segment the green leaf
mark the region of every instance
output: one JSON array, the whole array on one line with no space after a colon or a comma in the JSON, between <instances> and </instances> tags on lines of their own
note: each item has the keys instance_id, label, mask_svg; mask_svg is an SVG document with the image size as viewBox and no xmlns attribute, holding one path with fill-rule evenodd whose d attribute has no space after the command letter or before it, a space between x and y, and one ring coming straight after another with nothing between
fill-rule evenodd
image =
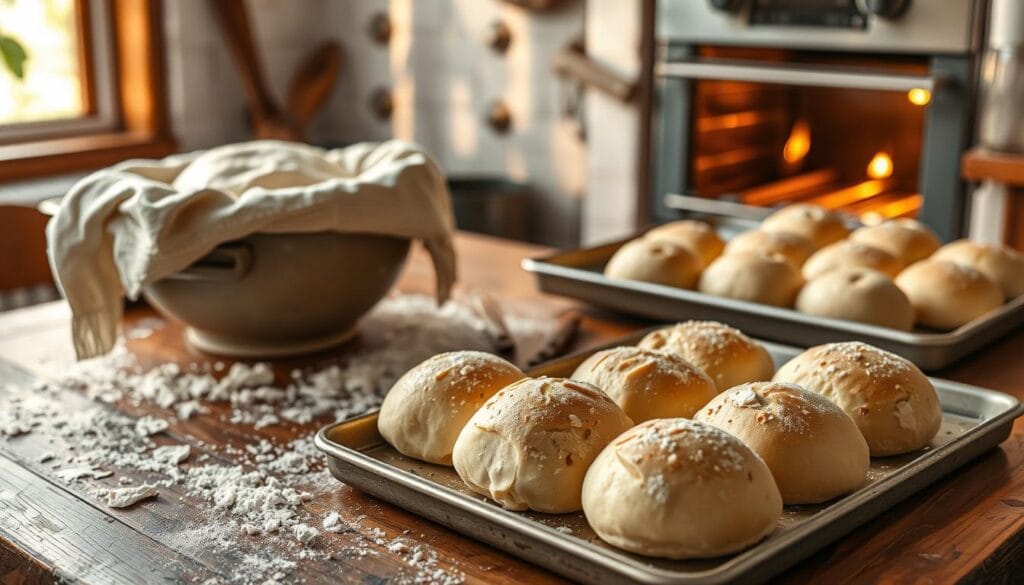
<instances>
[{"instance_id":1,"label":"green leaf","mask_svg":"<svg viewBox=\"0 0 1024 585\"><path fill-rule=\"evenodd\" d=\"M13 38L5 35L0 35L0 56L13 75L19 79L24 79L24 64L27 59L27 53L21 44Z\"/></svg>"}]
</instances>

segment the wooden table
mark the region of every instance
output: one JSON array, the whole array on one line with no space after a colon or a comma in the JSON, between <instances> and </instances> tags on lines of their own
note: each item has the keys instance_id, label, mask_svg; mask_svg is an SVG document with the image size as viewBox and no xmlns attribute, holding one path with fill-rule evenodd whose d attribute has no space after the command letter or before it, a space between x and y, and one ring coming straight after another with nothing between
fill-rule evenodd
<instances>
[{"instance_id":1,"label":"wooden table","mask_svg":"<svg viewBox=\"0 0 1024 585\"><path fill-rule=\"evenodd\" d=\"M227 576L232 569L203 551L184 551L171 539L167 528L169 521L204 521L199 503L168 496L122 511L107 509L77 484L67 485L53 478L49 469L38 463L39 433L0 441L0 584L50 582L57 577L74 577L86 582L148 582L204 579ZM871 581L954 582L1018 582L1024 566L1024 428L1019 420L1009 441L797 566L783 577L787 582L856 583ZM365 516L361 524L394 535L409 530L409 538L437 550L440 567L464 574L468 582L543 583L560 581L556 576L340 484L304 506L320 516L329 510L342 510L347 517ZM20 392L35 379L52 375L54 364L70 357L67 310L57 303L0 315L0 393ZM570 304L535 292L531 278L518 267L521 258L543 252L543 248L462 234L457 239L462 287L485 289L498 296L554 304ZM943 372L942 377L993 388L1024 398L1024 332L1020 332ZM408 578L409 569L400 556L384 550L370 556L310 560L288 577L291 581L380 583ZM227 428L213 416L201 416L173 424L167 433L202 453L201 439L209 444L252 444L264 438L281 443L315 431L321 421L299 426L255 429L248 425ZM171 360L186 363L207 359L183 347L179 328L173 326L128 346L147 365ZM648 324L587 308L575 346L580 348L613 339ZM434 277L424 254L416 251L399 286L402 291L430 293ZM134 417L158 410L150 405L117 404L118 409ZM340 549L359 538L358 534L323 534ZM153 315L147 308L134 308L125 315L128 323ZM61 408L78 409L87 399L71 395L62 401Z\"/></svg>"}]
</instances>

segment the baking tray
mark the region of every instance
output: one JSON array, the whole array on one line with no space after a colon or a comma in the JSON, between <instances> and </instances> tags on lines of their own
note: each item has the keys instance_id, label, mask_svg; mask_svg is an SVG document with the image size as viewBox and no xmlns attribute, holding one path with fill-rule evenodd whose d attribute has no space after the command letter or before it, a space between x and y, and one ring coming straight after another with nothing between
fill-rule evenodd
<instances>
[{"instance_id":1,"label":"baking tray","mask_svg":"<svg viewBox=\"0 0 1024 585\"><path fill-rule=\"evenodd\" d=\"M909 332L856 322L810 315L789 309L704 294L696 291L645 282L613 279L604 276L602 270L615 251L630 239L599 246L562 252L539 258L523 260L522 267L535 275L540 291L570 297L608 308L653 319L675 321L691 319L721 321L755 336L806 347L831 342L856 339L903 356L927 371L940 369L995 340L1024 323L1024 295L983 316L952 331L942 332L919 329Z\"/></svg>"},{"instance_id":2,"label":"baking tray","mask_svg":"<svg viewBox=\"0 0 1024 585\"><path fill-rule=\"evenodd\" d=\"M467 489L452 468L430 464L401 455L383 440L377 430L377 412L329 425L319 432L314 443L326 454L332 475L349 485L516 556L583 583L709 584L765 581L1006 439L1023 408L1018 400L1007 394L933 378L945 414L938 436L928 448L912 454L872 460L868 485L838 500L818 506L786 506L778 530L752 549L731 556L702 561L677 561L647 558L614 549L596 537L581 513L558 515L508 511ZM587 356L607 346L636 344L643 332L607 345L554 361L527 372L532 376L568 376ZM778 366L799 353L800 349L764 342Z\"/></svg>"}]
</instances>

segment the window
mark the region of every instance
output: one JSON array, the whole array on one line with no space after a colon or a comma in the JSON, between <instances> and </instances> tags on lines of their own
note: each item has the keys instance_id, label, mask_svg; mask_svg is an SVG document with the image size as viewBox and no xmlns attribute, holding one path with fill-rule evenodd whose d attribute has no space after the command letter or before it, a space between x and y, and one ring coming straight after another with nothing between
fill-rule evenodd
<instances>
[{"instance_id":1,"label":"window","mask_svg":"<svg viewBox=\"0 0 1024 585\"><path fill-rule=\"evenodd\" d=\"M174 151L166 121L160 19L161 8L159 0L0 0L0 42L6 42L4 60L0 62L0 181L30 176L101 167L126 158L160 156ZM23 52L24 64L17 58Z\"/></svg>"},{"instance_id":2,"label":"window","mask_svg":"<svg viewBox=\"0 0 1024 585\"><path fill-rule=\"evenodd\" d=\"M23 51L24 63L8 62L9 66L0 69L0 95L9 96L0 102L0 142L23 141L27 139L86 133L116 128L116 115L111 76L113 65L110 43L109 6L107 0L0 0L0 33L18 45L13 51Z\"/></svg>"}]
</instances>

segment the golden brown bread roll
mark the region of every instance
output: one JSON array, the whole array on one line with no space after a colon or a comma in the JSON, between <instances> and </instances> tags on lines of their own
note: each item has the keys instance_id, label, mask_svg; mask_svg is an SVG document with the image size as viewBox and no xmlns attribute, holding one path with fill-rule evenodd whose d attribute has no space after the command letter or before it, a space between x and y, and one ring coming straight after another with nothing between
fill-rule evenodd
<instances>
[{"instance_id":1,"label":"golden brown bread roll","mask_svg":"<svg viewBox=\"0 0 1024 585\"><path fill-rule=\"evenodd\" d=\"M809 239L817 249L847 237L849 231L839 216L820 207L812 204L793 204L776 211L762 222L761 229L768 231L780 231L796 233Z\"/></svg>"},{"instance_id":2,"label":"golden brown bread roll","mask_svg":"<svg viewBox=\"0 0 1024 585\"><path fill-rule=\"evenodd\" d=\"M781 231L774 232L758 229L743 232L728 242L724 253L729 254L739 252L755 252L780 254L798 268L804 264L814 251L814 245L808 238L796 233Z\"/></svg>"},{"instance_id":3,"label":"golden brown bread roll","mask_svg":"<svg viewBox=\"0 0 1024 585\"><path fill-rule=\"evenodd\" d=\"M942 420L941 406L933 385L917 367L906 359L860 342L845 342L822 345L811 348L786 363L776 373L772 381L792 383L819 394L838 405L854 420L867 442L873 457L894 455L914 451L928 445L938 431Z\"/></svg>"},{"instance_id":4,"label":"golden brown bread roll","mask_svg":"<svg viewBox=\"0 0 1024 585\"><path fill-rule=\"evenodd\" d=\"M602 451L588 471L583 487L583 509L589 524L602 539L616 547L642 555L680 559L716 557L741 550L752 545L774 531L782 513L782 500L766 464L737 438L711 426L685 419L655 419L638 425L617 438Z\"/></svg>"},{"instance_id":5,"label":"golden brown bread roll","mask_svg":"<svg viewBox=\"0 0 1024 585\"><path fill-rule=\"evenodd\" d=\"M686 248L697 257L703 268L709 264L721 254L725 245L712 226L705 222L693 220L680 220L658 226L650 230L644 235L644 239L670 241Z\"/></svg>"},{"instance_id":6,"label":"golden brown bread roll","mask_svg":"<svg viewBox=\"0 0 1024 585\"><path fill-rule=\"evenodd\" d=\"M865 485L870 462L869 448L856 424L842 409L822 396L793 384L774 382L755 382L735 387L719 395L697 413L694 420L712 425L738 438L764 460L771 472L786 505L822 503Z\"/></svg>"},{"instance_id":7,"label":"golden brown bread roll","mask_svg":"<svg viewBox=\"0 0 1024 585\"><path fill-rule=\"evenodd\" d=\"M896 283L909 299L915 310L917 322L926 326L944 330L953 329L969 322L1001 306L1004 297L998 286L982 273L970 267L943 260L928 259L911 265L896 278Z\"/></svg>"},{"instance_id":8,"label":"golden brown bread roll","mask_svg":"<svg viewBox=\"0 0 1024 585\"><path fill-rule=\"evenodd\" d=\"M809 281L800 292L796 301L796 309L804 313L877 325L905 331L911 330L915 319L915 311L908 298L889 276L870 269L859 267L843 267L829 271Z\"/></svg>"},{"instance_id":9,"label":"golden brown bread roll","mask_svg":"<svg viewBox=\"0 0 1024 585\"><path fill-rule=\"evenodd\" d=\"M770 380L775 371L774 362L767 349L738 330L718 322L708 321L689 321L651 332L638 343L638 347L658 351L674 353L702 370L714 381L719 392L746 382Z\"/></svg>"},{"instance_id":10,"label":"golden brown bread roll","mask_svg":"<svg viewBox=\"0 0 1024 585\"><path fill-rule=\"evenodd\" d=\"M614 438L633 425L628 416L603 392L587 383L555 378L527 379L515 383L499 391L478 410L462 430L453 449L453 465L470 490L489 497L510 510L532 510L549 513L566 513L580 510L582 482L587 469L603 448Z\"/></svg>"},{"instance_id":11,"label":"golden brown bread roll","mask_svg":"<svg viewBox=\"0 0 1024 585\"><path fill-rule=\"evenodd\" d=\"M1024 255L1006 246L980 243L967 240L959 240L945 245L932 256L933 259L950 261L976 269L998 285L1002 291L1004 298L1010 300L1024 294Z\"/></svg>"},{"instance_id":12,"label":"golden brown bread roll","mask_svg":"<svg viewBox=\"0 0 1024 585\"><path fill-rule=\"evenodd\" d=\"M862 267L876 270L894 278L905 267L896 257L883 249L846 239L829 245L814 253L803 266L802 271L804 278L810 280L830 270L840 267Z\"/></svg>"},{"instance_id":13,"label":"golden brown bread roll","mask_svg":"<svg viewBox=\"0 0 1024 585\"><path fill-rule=\"evenodd\" d=\"M483 403L503 387L525 377L516 366L494 355L476 351L456 351L433 356L408 371L394 384L382 403L378 419L378 428L382 436L400 452L411 457L434 463L450 465L453 445L464 425Z\"/></svg>"},{"instance_id":14,"label":"golden brown bread roll","mask_svg":"<svg viewBox=\"0 0 1024 585\"><path fill-rule=\"evenodd\" d=\"M792 307L796 296L804 283L800 270L779 254L763 254L755 252L737 252L724 255L715 260L700 276L698 287L701 293L783 307Z\"/></svg>"},{"instance_id":15,"label":"golden brown bread roll","mask_svg":"<svg viewBox=\"0 0 1024 585\"><path fill-rule=\"evenodd\" d=\"M877 225L863 227L856 230L850 235L850 240L883 249L898 259L904 266L908 266L933 254L940 247L940 239L926 226L914 219L900 219L888 220Z\"/></svg>"},{"instance_id":16,"label":"golden brown bread roll","mask_svg":"<svg viewBox=\"0 0 1024 585\"><path fill-rule=\"evenodd\" d=\"M604 274L610 278L642 281L689 289L693 288L700 274L702 267L696 256L683 246L663 240L652 240L641 238L626 243L612 256L604 270Z\"/></svg>"},{"instance_id":17,"label":"golden brown bread roll","mask_svg":"<svg viewBox=\"0 0 1024 585\"><path fill-rule=\"evenodd\" d=\"M716 385L703 371L676 354L660 352L633 347L616 347L595 353L582 363L570 377L574 380L587 382L601 389L613 399L635 423L655 418L690 418L701 407L717 394Z\"/></svg>"}]
</instances>

